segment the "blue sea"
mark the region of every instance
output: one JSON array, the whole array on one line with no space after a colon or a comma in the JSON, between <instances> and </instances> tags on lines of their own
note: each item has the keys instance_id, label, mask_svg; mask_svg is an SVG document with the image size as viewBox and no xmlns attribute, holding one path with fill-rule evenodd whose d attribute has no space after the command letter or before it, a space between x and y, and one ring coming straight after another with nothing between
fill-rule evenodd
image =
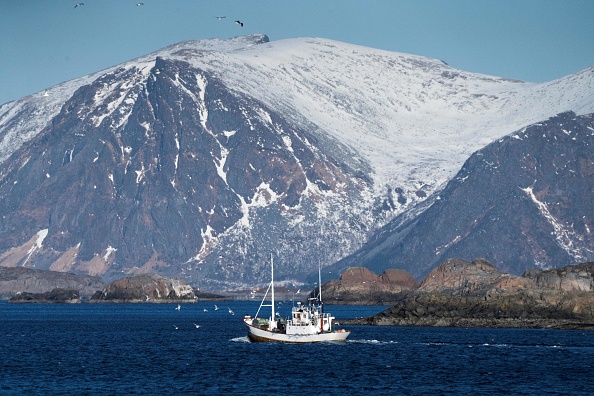
<instances>
[{"instance_id":1,"label":"blue sea","mask_svg":"<svg viewBox=\"0 0 594 396\"><path fill-rule=\"evenodd\" d=\"M372 395L464 395L468 394L561 395L594 395L594 332L581 331L407 327L341 326L353 331L347 342L302 345L249 343L242 320L243 315L256 313L259 302L219 302L216 311L213 303L182 304L180 312L176 310L177 304L10 304L0 301L0 394L5 395L262 395L267 394ZM339 320L368 316L382 311L385 307L352 306L325 306ZM290 301L281 307L283 315L288 315L291 305Z\"/></svg>"}]
</instances>

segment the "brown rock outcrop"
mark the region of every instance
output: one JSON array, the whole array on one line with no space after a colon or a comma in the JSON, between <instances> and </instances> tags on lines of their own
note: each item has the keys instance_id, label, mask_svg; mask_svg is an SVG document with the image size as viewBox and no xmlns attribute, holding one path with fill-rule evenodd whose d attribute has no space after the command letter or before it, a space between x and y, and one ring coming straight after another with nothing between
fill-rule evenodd
<instances>
[{"instance_id":1,"label":"brown rock outcrop","mask_svg":"<svg viewBox=\"0 0 594 396\"><path fill-rule=\"evenodd\" d=\"M152 274L145 274L124 278L114 281L109 284L101 291L95 293L89 302L190 302L194 302L196 297L192 288L186 281L168 278L160 275Z\"/></svg>"},{"instance_id":2,"label":"brown rock outcrop","mask_svg":"<svg viewBox=\"0 0 594 396\"><path fill-rule=\"evenodd\" d=\"M403 290L415 290L418 286L417 282L414 279L411 274L404 270L400 269L387 269L379 276L382 282L388 284L399 287Z\"/></svg>"},{"instance_id":3,"label":"brown rock outcrop","mask_svg":"<svg viewBox=\"0 0 594 396\"><path fill-rule=\"evenodd\" d=\"M493 288L507 290L511 290L533 286L533 282L529 280L513 275L500 272L495 266L485 259L476 259L471 262L459 259L448 259L430 272L421 283L419 289L420 292L435 292L456 295L477 295L485 293Z\"/></svg>"},{"instance_id":4,"label":"brown rock outcrop","mask_svg":"<svg viewBox=\"0 0 594 396\"><path fill-rule=\"evenodd\" d=\"M369 269L362 267L350 267L345 270L338 281L335 280L328 282L322 286L322 293L324 301L336 304L371 304L388 305L398 299L401 293L416 289L417 285L412 276L405 271L401 270L387 270L379 276Z\"/></svg>"}]
</instances>

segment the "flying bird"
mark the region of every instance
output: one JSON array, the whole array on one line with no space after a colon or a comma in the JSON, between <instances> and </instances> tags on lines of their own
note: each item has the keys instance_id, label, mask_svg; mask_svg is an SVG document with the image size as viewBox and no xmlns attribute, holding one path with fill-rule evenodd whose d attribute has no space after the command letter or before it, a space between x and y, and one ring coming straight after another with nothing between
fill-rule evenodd
<instances>
[{"instance_id":1,"label":"flying bird","mask_svg":"<svg viewBox=\"0 0 594 396\"><path fill-rule=\"evenodd\" d=\"M219 309L217 305L215 303L214 308L216 310L218 310Z\"/></svg>"},{"instance_id":2,"label":"flying bird","mask_svg":"<svg viewBox=\"0 0 594 396\"><path fill-rule=\"evenodd\" d=\"M235 23L241 26L242 28L244 24L240 21L238 20L236 20Z\"/></svg>"},{"instance_id":3,"label":"flying bird","mask_svg":"<svg viewBox=\"0 0 594 396\"><path fill-rule=\"evenodd\" d=\"M82 6L85 4L81 2L82 3L79 3L75 4L74 8L76 8L80 6Z\"/></svg>"},{"instance_id":4,"label":"flying bird","mask_svg":"<svg viewBox=\"0 0 594 396\"><path fill-rule=\"evenodd\" d=\"M221 20L227 17L225 16L217 16L216 18L217 20Z\"/></svg>"},{"instance_id":5,"label":"flying bird","mask_svg":"<svg viewBox=\"0 0 594 396\"><path fill-rule=\"evenodd\" d=\"M230 310L232 309L228 307L228 310L230 314L234 315L234 311L232 310Z\"/></svg>"},{"instance_id":6,"label":"flying bird","mask_svg":"<svg viewBox=\"0 0 594 396\"><path fill-rule=\"evenodd\" d=\"M201 326L195 323L194 324L196 328L199 328Z\"/></svg>"},{"instance_id":7,"label":"flying bird","mask_svg":"<svg viewBox=\"0 0 594 396\"><path fill-rule=\"evenodd\" d=\"M177 331L178 327L179 326L174 325L173 326Z\"/></svg>"},{"instance_id":8,"label":"flying bird","mask_svg":"<svg viewBox=\"0 0 594 396\"><path fill-rule=\"evenodd\" d=\"M143 6L145 4L143 3L138 3L135 5L139 6Z\"/></svg>"},{"instance_id":9,"label":"flying bird","mask_svg":"<svg viewBox=\"0 0 594 396\"><path fill-rule=\"evenodd\" d=\"M181 306L178 304L176 308L175 309L175 310L180 311L181 310Z\"/></svg>"}]
</instances>

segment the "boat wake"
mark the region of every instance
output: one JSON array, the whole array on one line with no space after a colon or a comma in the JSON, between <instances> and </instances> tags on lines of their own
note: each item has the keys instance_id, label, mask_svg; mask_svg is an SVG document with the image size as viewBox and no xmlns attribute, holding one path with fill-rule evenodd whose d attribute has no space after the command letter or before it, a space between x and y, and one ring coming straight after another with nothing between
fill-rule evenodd
<instances>
[{"instance_id":1,"label":"boat wake","mask_svg":"<svg viewBox=\"0 0 594 396\"><path fill-rule=\"evenodd\" d=\"M477 347L507 348L549 348L553 349L564 348L569 347L565 345L558 345L536 344L519 344L497 343L467 343L445 342L428 342L426 343L420 343L421 345L438 346L466 346L470 348Z\"/></svg>"},{"instance_id":2,"label":"boat wake","mask_svg":"<svg viewBox=\"0 0 594 396\"><path fill-rule=\"evenodd\" d=\"M397 344L400 342L394 341L388 341L370 340L347 340L347 343L357 343L362 344L381 345L388 345Z\"/></svg>"},{"instance_id":3,"label":"boat wake","mask_svg":"<svg viewBox=\"0 0 594 396\"><path fill-rule=\"evenodd\" d=\"M229 341L233 342L248 343L250 343L250 341L247 336L242 336L244 337L239 337L233 338Z\"/></svg>"}]
</instances>

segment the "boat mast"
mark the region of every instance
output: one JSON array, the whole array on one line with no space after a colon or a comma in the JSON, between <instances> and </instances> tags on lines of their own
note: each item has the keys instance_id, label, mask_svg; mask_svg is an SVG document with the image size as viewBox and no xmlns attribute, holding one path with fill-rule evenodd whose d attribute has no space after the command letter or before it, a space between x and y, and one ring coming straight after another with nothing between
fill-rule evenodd
<instances>
[{"instance_id":1,"label":"boat mast","mask_svg":"<svg viewBox=\"0 0 594 396\"><path fill-rule=\"evenodd\" d=\"M320 305L322 302L322 292L321 275L321 265L322 264L318 263L319 269L319 297Z\"/></svg>"},{"instance_id":2,"label":"boat mast","mask_svg":"<svg viewBox=\"0 0 594 396\"><path fill-rule=\"evenodd\" d=\"M276 320L275 313L275 305L274 284L274 272L273 257L272 253L270 254L271 258L271 304L272 308L271 313L271 322Z\"/></svg>"},{"instance_id":3,"label":"boat mast","mask_svg":"<svg viewBox=\"0 0 594 396\"><path fill-rule=\"evenodd\" d=\"M319 297L320 313L320 319L319 317L320 323L320 333L324 333L323 322L323 312L322 293L321 274L321 266L320 262L318 262L319 272L319 294L318 299Z\"/></svg>"}]
</instances>

